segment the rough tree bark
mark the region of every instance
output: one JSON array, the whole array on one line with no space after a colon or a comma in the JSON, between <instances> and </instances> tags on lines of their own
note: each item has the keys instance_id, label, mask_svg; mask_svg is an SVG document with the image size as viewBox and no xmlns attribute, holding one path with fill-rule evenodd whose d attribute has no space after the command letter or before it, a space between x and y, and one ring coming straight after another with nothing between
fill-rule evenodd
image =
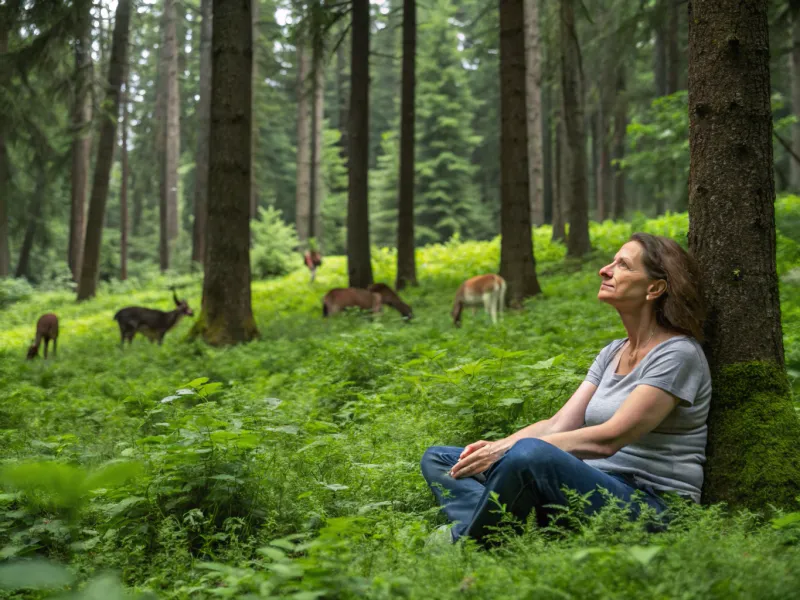
<instances>
[{"instance_id":1,"label":"rough tree bark","mask_svg":"<svg viewBox=\"0 0 800 600\"><path fill-rule=\"evenodd\" d=\"M347 249L349 286L365 288L373 282L370 249L368 194L369 122L369 0L352 0L351 54L351 89L349 119L349 176L347 234Z\"/></svg>"},{"instance_id":2,"label":"rough tree bark","mask_svg":"<svg viewBox=\"0 0 800 600\"><path fill-rule=\"evenodd\" d=\"M202 336L210 345L226 345L249 341L259 335L252 313L250 257L250 153L253 49L252 40L251 0L214 0L213 9L211 122L210 137L207 250L201 314L192 330L192 336Z\"/></svg>"},{"instance_id":3,"label":"rough tree bark","mask_svg":"<svg viewBox=\"0 0 800 600\"><path fill-rule=\"evenodd\" d=\"M794 410L785 371L776 259L772 138L767 0L690 0L689 5L690 226L689 245L699 263L708 309L706 353L712 370L713 387L703 495L706 502L725 501L735 507L765 508L769 504L791 506L800 491L800 423Z\"/></svg>"},{"instance_id":4,"label":"rough tree bark","mask_svg":"<svg viewBox=\"0 0 800 600\"><path fill-rule=\"evenodd\" d=\"M669 95L679 91L680 80L681 62L679 39L679 4L680 0L666 0L666 79L665 83L666 87L666 93Z\"/></svg>"},{"instance_id":5,"label":"rough tree bark","mask_svg":"<svg viewBox=\"0 0 800 600\"><path fill-rule=\"evenodd\" d=\"M346 35L343 31L343 36L340 40L337 52L336 81L337 80L338 115L340 136L340 154L346 161L348 154L349 101L348 97L346 68L347 63L346 50Z\"/></svg>"},{"instance_id":6,"label":"rough tree bark","mask_svg":"<svg viewBox=\"0 0 800 600\"><path fill-rule=\"evenodd\" d=\"M8 193L10 185L10 176L7 150L3 131L4 123L0 122L0 277L7 277L10 273L9 221L8 216ZM8 51L8 37L10 26L4 7L0 7L0 56Z\"/></svg>"},{"instance_id":7,"label":"rough tree bark","mask_svg":"<svg viewBox=\"0 0 800 600\"><path fill-rule=\"evenodd\" d=\"M657 0L654 9L653 17L654 40L653 69L656 94L659 97L667 94L667 28L665 20L667 11L667 0Z\"/></svg>"},{"instance_id":8,"label":"rough tree bark","mask_svg":"<svg viewBox=\"0 0 800 600\"><path fill-rule=\"evenodd\" d=\"M307 242L309 235L310 201L310 141L311 129L309 103L309 65L308 50L303 39L297 41L297 59L298 63L297 80L297 138L296 161L296 229L301 246Z\"/></svg>"},{"instance_id":9,"label":"rough tree bark","mask_svg":"<svg viewBox=\"0 0 800 600\"><path fill-rule=\"evenodd\" d=\"M542 110L543 170L543 205L544 219L545 223L552 223L553 199L553 137L551 129L552 103L552 85L549 83L543 87L542 104Z\"/></svg>"},{"instance_id":10,"label":"rough tree bark","mask_svg":"<svg viewBox=\"0 0 800 600\"><path fill-rule=\"evenodd\" d=\"M80 301L94 296L96 291L102 234L106 203L108 194L110 174L113 159L120 102L120 90L125 66L127 62L131 0L119 0L117 5L105 100L104 104L108 107L108 112L101 112L99 119L101 123L93 183L90 200L81 270L76 299Z\"/></svg>"},{"instance_id":11,"label":"rough tree bark","mask_svg":"<svg viewBox=\"0 0 800 600\"><path fill-rule=\"evenodd\" d=\"M73 141L72 146L70 229L68 247L68 264L72 272L74 281L79 281L85 230L85 204L90 164L92 108L91 95L92 68L91 55L91 2L85 2L85 7L81 7L78 19L78 30L75 41L74 52L75 56L74 99L72 114Z\"/></svg>"},{"instance_id":12,"label":"rough tree bark","mask_svg":"<svg viewBox=\"0 0 800 600\"><path fill-rule=\"evenodd\" d=\"M564 125L565 141L563 149L564 175L561 186L567 212L565 221L569 222L569 234L567 238L567 257L581 257L591 250L589 234L588 205L588 183L585 130L581 56L575 21L574 0L560 0L560 23L562 94L562 113Z\"/></svg>"},{"instance_id":13,"label":"rough tree bark","mask_svg":"<svg viewBox=\"0 0 800 600\"><path fill-rule=\"evenodd\" d=\"M627 107L626 76L624 62L619 62L616 80L616 92L614 115L614 160L623 160L625 153L627 118ZM625 213L625 188L626 174L618 163L614 167L613 204L613 219L618 220L624 219Z\"/></svg>"},{"instance_id":14,"label":"rough tree bark","mask_svg":"<svg viewBox=\"0 0 800 600\"><path fill-rule=\"evenodd\" d=\"M539 16L539 0L525 0L524 6L526 69L526 90L529 178L529 193L532 224L536 226L544 224L544 201L543 150L542 127L542 55Z\"/></svg>"},{"instance_id":15,"label":"rough tree bark","mask_svg":"<svg viewBox=\"0 0 800 600\"><path fill-rule=\"evenodd\" d=\"M177 238L179 231L178 182L178 171L180 151L180 104L178 74L179 55L178 51L176 29L176 0L165 0L165 9L166 15L165 30L166 38L165 45L167 56L165 60L168 69L166 75L166 89L167 93L166 102L166 149L165 174L167 201L167 218L169 241Z\"/></svg>"},{"instance_id":16,"label":"rough tree bark","mask_svg":"<svg viewBox=\"0 0 800 600\"><path fill-rule=\"evenodd\" d=\"M564 215L565 211L565 205L563 187L562 183L564 178L564 168L562 156L562 150L564 135L563 121L561 117L561 111L558 105L554 111L554 119L555 125L553 139L553 160L552 167L553 193L552 216L552 241L557 241L562 242L566 240Z\"/></svg>"},{"instance_id":17,"label":"rough tree bark","mask_svg":"<svg viewBox=\"0 0 800 600\"><path fill-rule=\"evenodd\" d=\"M792 43L791 58L791 104L794 115L800 118L800 0L790 0L791 30L791 39ZM792 191L800 193L800 162L793 159L790 163L790 183ZM792 125L792 147L795 153L800 154L800 122Z\"/></svg>"},{"instance_id":18,"label":"rough tree bark","mask_svg":"<svg viewBox=\"0 0 800 600\"><path fill-rule=\"evenodd\" d=\"M38 172L35 186L28 209L28 220L22 244L16 270L15 277L20 278L29 276L29 263L35 237L42 219L42 215L46 199L47 185L47 158L41 155L36 161L36 168Z\"/></svg>"},{"instance_id":19,"label":"rough tree bark","mask_svg":"<svg viewBox=\"0 0 800 600\"><path fill-rule=\"evenodd\" d=\"M500 30L500 71L501 117L500 159L501 169L501 237L500 274L508 283L507 302L514 307L521 307L524 299L542 292L536 274L533 250L529 185L526 95L526 63L524 21L524 0L499 0Z\"/></svg>"},{"instance_id":20,"label":"rough tree bark","mask_svg":"<svg viewBox=\"0 0 800 600\"><path fill-rule=\"evenodd\" d=\"M193 242L192 260L199 263L205 263L205 257L208 185L211 84L211 49L213 25L212 0L202 0L201 5L202 20L201 25L200 50L200 73L199 92L200 96L197 111L197 146L195 170Z\"/></svg>"},{"instance_id":21,"label":"rough tree bark","mask_svg":"<svg viewBox=\"0 0 800 600\"><path fill-rule=\"evenodd\" d=\"M128 276L127 272L128 238L128 182L129 174L128 151L128 138L127 134L128 126L128 101L130 97L129 90L129 80L128 69L126 68L124 83L124 91L122 94L122 122L121 127L122 131L121 138L121 173L120 198L120 280L125 281Z\"/></svg>"},{"instance_id":22,"label":"rough tree bark","mask_svg":"<svg viewBox=\"0 0 800 600\"><path fill-rule=\"evenodd\" d=\"M164 0L161 24L161 44L158 77L158 94L156 110L156 141L158 160L160 167L160 197L159 208L160 230L159 245L160 267L163 272L169 268L170 256L170 241L177 237L177 175L179 144L179 113L177 71L178 57L175 18L175 0Z\"/></svg>"},{"instance_id":23,"label":"rough tree bark","mask_svg":"<svg viewBox=\"0 0 800 600\"><path fill-rule=\"evenodd\" d=\"M404 0L403 9L403 36L400 151L398 210L397 273L395 286L397 290L402 290L408 285L417 286L415 253L414 210L415 165L415 114L416 58L416 0Z\"/></svg>"},{"instance_id":24,"label":"rough tree bark","mask_svg":"<svg viewBox=\"0 0 800 600\"><path fill-rule=\"evenodd\" d=\"M309 202L309 238L316 238L318 245L321 237L321 211L323 187L322 182L322 159L323 137L325 80L324 59L324 45L320 32L319 39L314 40L312 55L312 92L313 103L312 107L310 177Z\"/></svg>"},{"instance_id":25,"label":"rough tree bark","mask_svg":"<svg viewBox=\"0 0 800 600\"><path fill-rule=\"evenodd\" d=\"M598 84L600 97L597 114L596 131L597 143L596 198L596 221L601 222L607 218L611 208L612 186L612 179L610 127L614 105L615 87L615 67L616 57L605 56L600 80Z\"/></svg>"},{"instance_id":26,"label":"rough tree bark","mask_svg":"<svg viewBox=\"0 0 800 600\"><path fill-rule=\"evenodd\" d=\"M250 154L251 160L250 217L252 219L256 218L258 210L258 191L256 183L258 128L258 124L255 117L255 108L257 104L256 98L258 77L258 69L257 50L259 42L259 0L252 0L252 23L253 35L252 88L252 95L251 104L253 108L251 144L251 150Z\"/></svg>"}]
</instances>

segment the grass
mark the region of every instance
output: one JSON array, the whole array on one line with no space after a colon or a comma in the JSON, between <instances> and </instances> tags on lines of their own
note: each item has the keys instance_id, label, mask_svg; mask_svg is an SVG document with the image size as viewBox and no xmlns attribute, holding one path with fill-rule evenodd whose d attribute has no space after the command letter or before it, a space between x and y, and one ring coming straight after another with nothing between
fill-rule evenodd
<instances>
[{"instance_id":1,"label":"grass","mask_svg":"<svg viewBox=\"0 0 800 600\"><path fill-rule=\"evenodd\" d=\"M346 283L344 258L328 257L312 286L305 271L253 284L253 309L262 338L247 345L217 350L185 339L192 320L184 319L159 348L140 338L122 352L113 312L130 303L168 309L172 301L165 285L136 290L122 284L105 286L97 299L77 305L69 292L42 293L0 312L0 443L5 461L0 498L0 558L9 559L43 557L65 568L37 562L0 571L0 587L14 573L36 589L8 591L9 597L47 597L60 590L80 589L84 597L112 598L122 593L120 585L166 598L397 598L586 598L669 598L788 597L800 588L800 520L791 514L728 514L723 507L683 507L668 532L652 535L611 508L588 522L571 513L572 531L529 529L490 554L468 546L437 548L426 546L426 537L442 520L417 466L425 447L434 444L463 445L478 438L499 436L553 413L577 387L600 347L625 334L614 311L596 301L597 269L628 237L630 225L606 223L591 230L597 252L582 265L564 261L564 248L550 243L547 228L537 231L535 243L543 294L492 328L485 313L465 314L463 329L453 328L448 315L454 291L464 277L497 268L499 244L466 242L427 248L418 253L420 287L400 294L414 308L415 320L409 326L391 308L376 320L353 314L323 321L320 301L326 290ZM800 286L791 271L797 240L781 239L782 302L787 362L797 394L800 375ZM26 362L23 357L40 313L54 309L62 320L59 354L55 360ZM685 233L686 215L672 215L636 227L681 238ZM394 254L384 249L374 254L376 280L393 282ZM201 280L185 278L181 294L198 310Z\"/></svg>"}]
</instances>

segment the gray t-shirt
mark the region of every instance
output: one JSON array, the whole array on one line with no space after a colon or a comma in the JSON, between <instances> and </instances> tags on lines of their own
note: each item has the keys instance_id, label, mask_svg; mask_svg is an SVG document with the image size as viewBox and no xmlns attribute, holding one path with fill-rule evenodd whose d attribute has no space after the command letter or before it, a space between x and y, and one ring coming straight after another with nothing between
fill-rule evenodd
<instances>
[{"instance_id":1,"label":"gray t-shirt","mask_svg":"<svg viewBox=\"0 0 800 600\"><path fill-rule=\"evenodd\" d=\"M585 411L585 426L598 425L608 421L638 385L645 384L665 390L679 399L678 405L656 428L608 458L585 460L587 464L606 472L630 474L639 485L648 485L657 491L669 491L688 496L696 502L700 502L707 435L707 418L712 392L710 372L704 353L696 340L687 336L677 336L660 343L650 350L632 372L626 375L617 375L618 355L626 339L614 340L601 351L590 368L585 379L598 386Z\"/></svg>"}]
</instances>

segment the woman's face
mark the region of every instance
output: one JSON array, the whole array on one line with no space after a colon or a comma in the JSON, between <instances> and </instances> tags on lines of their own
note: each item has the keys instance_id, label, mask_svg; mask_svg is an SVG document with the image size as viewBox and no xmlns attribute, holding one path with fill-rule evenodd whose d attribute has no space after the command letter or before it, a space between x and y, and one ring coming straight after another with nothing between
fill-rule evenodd
<instances>
[{"instance_id":1,"label":"woman's face","mask_svg":"<svg viewBox=\"0 0 800 600\"><path fill-rule=\"evenodd\" d=\"M643 256L644 248L639 242L631 241L621 247L615 256L613 262L600 269L599 274L602 280L597 298L618 308L637 308L658 297L665 286L664 281L657 282L649 279L643 263Z\"/></svg>"}]
</instances>

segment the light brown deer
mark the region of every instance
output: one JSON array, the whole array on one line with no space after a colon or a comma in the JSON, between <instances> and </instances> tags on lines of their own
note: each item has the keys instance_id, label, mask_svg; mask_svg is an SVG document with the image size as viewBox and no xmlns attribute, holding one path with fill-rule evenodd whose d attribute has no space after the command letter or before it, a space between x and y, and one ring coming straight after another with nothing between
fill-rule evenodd
<instances>
[{"instance_id":1,"label":"light brown deer","mask_svg":"<svg viewBox=\"0 0 800 600\"><path fill-rule=\"evenodd\" d=\"M455 326L460 328L461 316L464 306L472 306L474 315L477 306L483 304L486 311L490 316L493 324L496 324L499 315L502 321L505 302L505 297L507 285L503 278L495 274L487 274L470 278L461 284L456 294L451 315Z\"/></svg>"},{"instance_id":2,"label":"light brown deer","mask_svg":"<svg viewBox=\"0 0 800 600\"><path fill-rule=\"evenodd\" d=\"M57 340L59 332L59 324L58 317L52 313L48 313L41 316L37 323L35 340L29 348L27 354L27 359L30 360L38 356L40 344L44 339L44 358L48 359L48 350L49 342L53 341L53 355L55 356L57 352Z\"/></svg>"},{"instance_id":3,"label":"light brown deer","mask_svg":"<svg viewBox=\"0 0 800 600\"><path fill-rule=\"evenodd\" d=\"M334 315L349 307L358 308L364 310L369 310L375 313L381 312L382 306L382 299L380 294L359 288L334 288L327 292L323 299L323 317Z\"/></svg>"}]
</instances>

